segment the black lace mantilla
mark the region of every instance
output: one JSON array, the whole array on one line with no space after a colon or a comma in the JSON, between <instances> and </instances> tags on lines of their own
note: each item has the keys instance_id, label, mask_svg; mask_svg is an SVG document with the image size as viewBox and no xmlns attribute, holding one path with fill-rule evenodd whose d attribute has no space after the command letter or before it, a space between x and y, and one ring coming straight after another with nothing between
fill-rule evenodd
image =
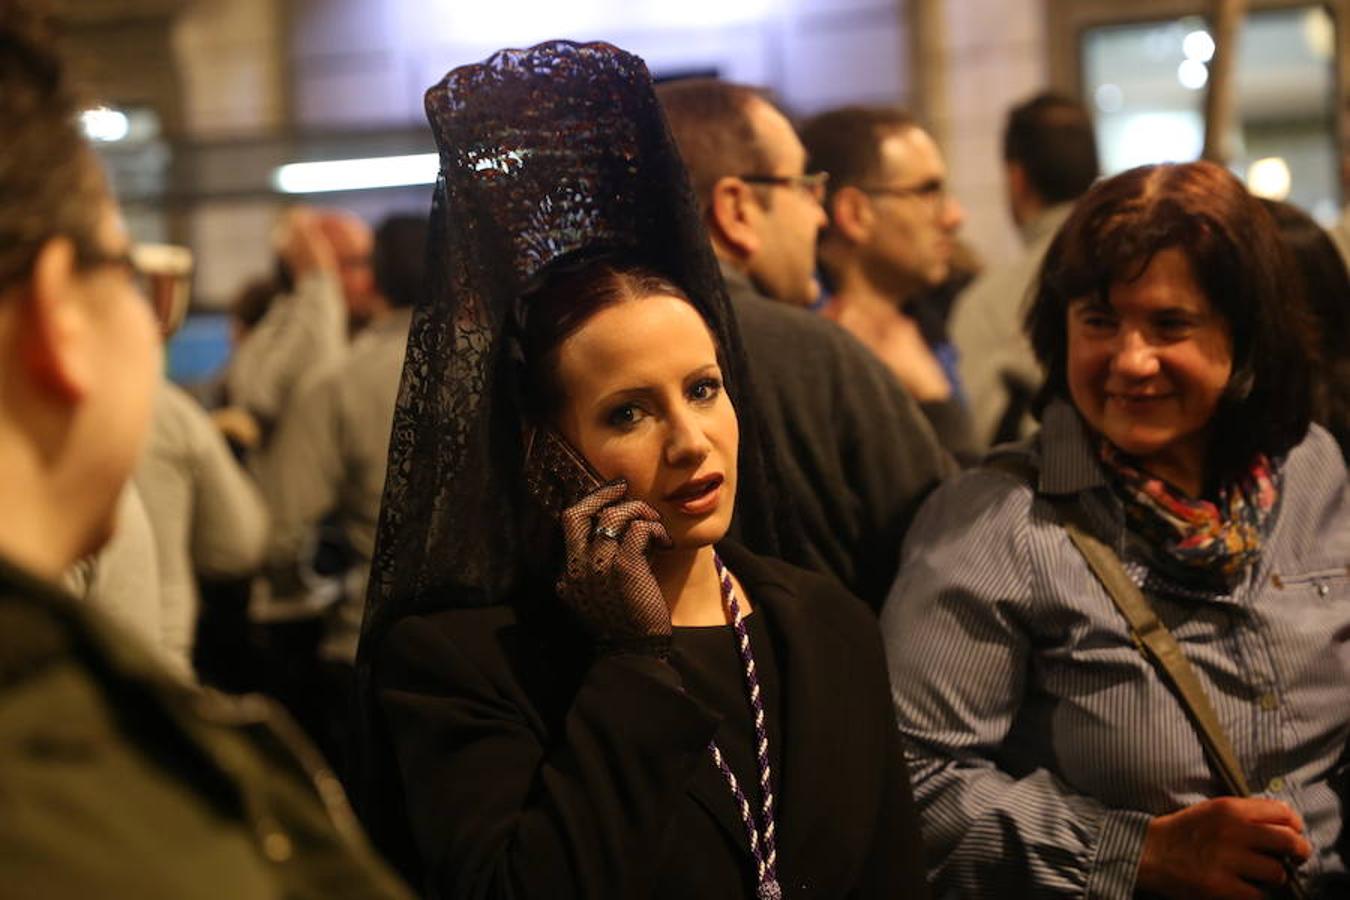
<instances>
[{"instance_id":1,"label":"black lace mantilla","mask_svg":"<svg viewBox=\"0 0 1350 900\"><path fill-rule=\"evenodd\" d=\"M516 304L549 266L577 255L601 252L650 267L686 288L724 348L726 386L740 417L738 507L747 525L744 541L760 553L777 553L778 531L773 479L765 461L774 458L752 404L740 340L720 275L683 167L641 60L606 43L551 42L528 49L501 51L482 63L455 69L426 93L426 108L439 150L440 169L430 216L428 297L414 312L392 433L389 462L358 663L363 704L369 704L368 664L388 626L405 615L441 608L509 601L541 548L522 538L521 423L518 384L503 338Z\"/></svg>"}]
</instances>

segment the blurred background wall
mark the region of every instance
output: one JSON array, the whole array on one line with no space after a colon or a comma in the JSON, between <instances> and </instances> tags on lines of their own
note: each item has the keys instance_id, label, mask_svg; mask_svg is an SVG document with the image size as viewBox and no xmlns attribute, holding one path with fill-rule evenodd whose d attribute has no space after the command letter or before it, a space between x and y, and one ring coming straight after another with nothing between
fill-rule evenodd
<instances>
[{"instance_id":1,"label":"blurred background wall","mask_svg":"<svg viewBox=\"0 0 1350 900\"><path fill-rule=\"evenodd\" d=\"M909 107L927 124L947 153L954 191L969 212L964 237L987 262L998 263L1016 252L1016 238L1006 208L999 146L1008 106L1046 86L1080 97L1094 113L1108 173L1145 161L1196 158L1203 135L1203 102L1213 43L1202 0L293 0L61 0L57 5L91 110L86 121L112 171L136 238L187 243L197 254L193 309L207 322L247 277L267 271L271 228L279 210L294 202L342 205L374 220L390 212L427 209L429 185L292 195L277 190L274 172L286 163L428 153L433 149L422 111L422 92L453 66L481 59L494 50L556 37L609 40L644 57L657 79L709 73L771 87L791 113L803 115L848 102L889 103ZM1238 44L1233 169L1330 221L1342 207L1340 131L1350 38L1346 1L1250 0Z\"/></svg>"}]
</instances>

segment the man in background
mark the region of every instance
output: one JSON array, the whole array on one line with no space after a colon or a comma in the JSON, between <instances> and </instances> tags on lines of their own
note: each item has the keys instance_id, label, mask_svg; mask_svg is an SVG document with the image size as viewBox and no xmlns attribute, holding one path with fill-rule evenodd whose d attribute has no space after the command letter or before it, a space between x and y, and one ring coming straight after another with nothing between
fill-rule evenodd
<instances>
[{"instance_id":1,"label":"man in background","mask_svg":"<svg viewBox=\"0 0 1350 900\"><path fill-rule=\"evenodd\" d=\"M375 234L373 260L375 286L369 323L342 356L312 374L290 399L277 424L273 438L255 457L254 469L271 514L272 526L266 552L267 604L255 604L254 612L264 619L308 615L314 628L299 628L300 635L317 631L316 643L286 641L284 624L273 642L286 647L288 659L276 660L281 694L340 773L348 771L347 751L354 743L352 708L353 670L379 516L396 401L413 309L425 293L426 216L393 216L382 223Z\"/></svg>"},{"instance_id":2,"label":"man in background","mask_svg":"<svg viewBox=\"0 0 1350 900\"><path fill-rule=\"evenodd\" d=\"M810 167L828 170L831 176L826 202L829 223L820 239L820 263L833 288L823 312L853 334L892 370L919 403L944 447L961 459L974 454L969 421L961 394L935 348L927 343L911 306L920 296L944 283L950 274L956 234L965 216L958 202L948 193L946 164L934 140L905 113L892 108L852 106L826 112L805 123L802 132Z\"/></svg>"},{"instance_id":3,"label":"man in background","mask_svg":"<svg viewBox=\"0 0 1350 900\"><path fill-rule=\"evenodd\" d=\"M1027 250L1014 263L988 271L956 300L950 330L959 354L961 375L969 400L977 441L985 447L1027 434L1033 425L1027 410L1043 376L1021 328L1026 296L1032 286L1049 245L1077 199L1100 174L1093 124L1082 106L1066 97L1044 92L1011 109L1004 134L1003 152L1009 210Z\"/></svg>"},{"instance_id":4,"label":"man in background","mask_svg":"<svg viewBox=\"0 0 1350 900\"><path fill-rule=\"evenodd\" d=\"M242 408L257 421L264 443L296 390L307 376L341 357L351 333L361 330L374 313L376 302L371 266L372 235L369 227L352 213L298 208L288 212L278 231L279 257L290 291L276 297L260 320L237 345L225 379L229 406Z\"/></svg>"},{"instance_id":5,"label":"man in background","mask_svg":"<svg viewBox=\"0 0 1350 900\"><path fill-rule=\"evenodd\" d=\"M297 589L294 570L309 563L302 558L321 523L330 522L340 543L351 557L352 577L326 631L323 656L352 663L362 618L366 579L373 552L394 411L413 308L423 295L427 224L424 216L393 216L380 225L373 242L375 283L369 324L343 355L315 373L291 400L282 415L271 444L259 454L255 469L273 519L266 557L276 593Z\"/></svg>"},{"instance_id":6,"label":"man in background","mask_svg":"<svg viewBox=\"0 0 1350 900\"><path fill-rule=\"evenodd\" d=\"M814 277L816 236L826 220L821 205L826 174L806 172L806 152L787 118L758 89L700 78L661 85L657 90L693 184L742 335L761 412L777 448L784 491L803 527L805 544L790 561L834 576L878 610L896 573L901 542L920 501L953 466L910 396L888 370L844 330L802 308L816 300L819 289Z\"/></svg>"}]
</instances>

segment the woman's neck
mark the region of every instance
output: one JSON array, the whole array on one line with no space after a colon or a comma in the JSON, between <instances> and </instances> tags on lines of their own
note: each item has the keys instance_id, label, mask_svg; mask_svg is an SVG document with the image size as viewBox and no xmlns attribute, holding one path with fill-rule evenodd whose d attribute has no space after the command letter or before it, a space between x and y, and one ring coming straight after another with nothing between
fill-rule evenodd
<instances>
[{"instance_id":1,"label":"woman's neck","mask_svg":"<svg viewBox=\"0 0 1350 900\"><path fill-rule=\"evenodd\" d=\"M1162 479L1193 499L1204 499L1207 482L1206 462L1208 443L1203 436L1195 436L1188 439L1179 440L1163 450L1137 459L1140 467L1150 474Z\"/></svg>"},{"instance_id":2,"label":"woman's neck","mask_svg":"<svg viewBox=\"0 0 1350 900\"><path fill-rule=\"evenodd\" d=\"M714 560L714 549L712 544L693 549L655 552L651 558L652 569L671 613L672 624L678 627L694 627L726 624L726 615Z\"/></svg>"}]
</instances>

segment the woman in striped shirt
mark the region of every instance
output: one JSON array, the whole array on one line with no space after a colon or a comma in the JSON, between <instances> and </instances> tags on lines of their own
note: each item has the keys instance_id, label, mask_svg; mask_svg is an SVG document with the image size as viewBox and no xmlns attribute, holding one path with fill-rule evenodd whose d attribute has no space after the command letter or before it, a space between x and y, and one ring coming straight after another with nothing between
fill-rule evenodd
<instances>
[{"instance_id":1,"label":"woman in striped shirt","mask_svg":"<svg viewBox=\"0 0 1350 900\"><path fill-rule=\"evenodd\" d=\"M937 895L1130 897L1137 891L1163 896L1261 898L1296 876L1305 891L1330 893L1346 866L1338 847L1344 796L1338 777L1350 723L1350 514L1345 468L1334 439L1309 422L1312 399L1308 330L1272 220L1236 179L1217 165L1195 163L1142 167L1102 182L1085 195L1049 249L1027 319L1027 331L1045 372L1039 434L945 485L929 500L909 535L901 571L883 615L895 705L906 743ZM1126 621L1064 530L1067 515L1115 552L1194 668L1255 795L1229 798L1182 703L1136 645Z\"/></svg>"}]
</instances>

